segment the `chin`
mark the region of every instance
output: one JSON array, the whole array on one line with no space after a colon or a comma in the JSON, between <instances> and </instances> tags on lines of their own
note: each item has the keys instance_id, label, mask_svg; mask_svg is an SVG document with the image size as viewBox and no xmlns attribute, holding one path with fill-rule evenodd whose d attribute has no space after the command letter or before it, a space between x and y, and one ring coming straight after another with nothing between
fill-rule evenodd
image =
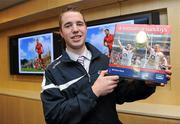
<instances>
[{"instance_id":1,"label":"chin","mask_svg":"<svg viewBox=\"0 0 180 124\"><path fill-rule=\"evenodd\" d=\"M75 49L79 49L82 48L85 44L86 43L75 43L71 46Z\"/></svg>"}]
</instances>

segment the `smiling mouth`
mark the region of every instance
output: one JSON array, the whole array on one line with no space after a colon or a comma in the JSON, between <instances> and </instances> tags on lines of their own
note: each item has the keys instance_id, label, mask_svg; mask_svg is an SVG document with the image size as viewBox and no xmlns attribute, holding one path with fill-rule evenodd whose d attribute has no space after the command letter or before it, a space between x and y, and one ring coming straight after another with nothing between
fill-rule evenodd
<instances>
[{"instance_id":1,"label":"smiling mouth","mask_svg":"<svg viewBox=\"0 0 180 124\"><path fill-rule=\"evenodd\" d=\"M81 37L81 35L77 35L70 38L74 40L79 40Z\"/></svg>"}]
</instances>

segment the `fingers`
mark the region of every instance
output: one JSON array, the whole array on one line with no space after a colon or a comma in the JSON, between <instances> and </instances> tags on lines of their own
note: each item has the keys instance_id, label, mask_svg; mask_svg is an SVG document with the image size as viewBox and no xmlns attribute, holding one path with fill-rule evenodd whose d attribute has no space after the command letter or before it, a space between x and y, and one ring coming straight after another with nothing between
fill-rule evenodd
<instances>
[{"instance_id":1,"label":"fingers","mask_svg":"<svg viewBox=\"0 0 180 124\"><path fill-rule=\"evenodd\" d=\"M99 77L104 77L108 79L111 80L119 80L119 76L115 75L111 76L107 76L105 77L105 75L109 72L107 70L103 70L98 72L99 73Z\"/></svg>"},{"instance_id":2,"label":"fingers","mask_svg":"<svg viewBox=\"0 0 180 124\"><path fill-rule=\"evenodd\" d=\"M172 75L172 71L170 70L165 70L166 74L168 75Z\"/></svg>"},{"instance_id":3,"label":"fingers","mask_svg":"<svg viewBox=\"0 0 180 124\"><path fill-rule=\"evenodd\" d=\"M107 74L107 70L104 70L99 72L99 76L95 82L92 87L93 93L94 91L95 95L99 97L99 96L103 96L108 94L114 91L115 87L119 86L118 85L119 80L119 76L115 75L117 76L113 75L111 76L105 75Z\"/></svg>"},{"instance_id":4,"label":"fingers","mask_svg":"<svg viewBox=\"0 0 180 124\"><path fill-rule=\"evenodd\" d=\"M171 65L167 65L167 70L165 70L166 74L167 81L168 80L172 79L171 78L172 72L171 70L172 66Z\"/></svg>"},{"instance_id":5,"label":"fingers","mask_svg":"<svg viewBox=\"0 0 180 124\"><path fill-rule=\"evenodd\" d=\"M107 70L103 70L98 72L99 73L99 77L103 77L107 74Z\"/></svg>"},{"instance_id":6,"label":"fingers","mask_svg":"<svg viewBox=\"0 0 180 124\"><path fill-rule=\"evenodd\" d=\"M104 77L108 80L117 81L119 80L119 76L113 75L115 76L108 76Z\"/></svg>"},{"instance_id":7,"label":"fingers","mask_svg":"<svg viewBox=\"0 0 180 124\"><path fill-rule=\"evenodd\" d=\"M170 70L165 70L166 74L166 78L169 80L171 79L172 71ZM170 66L170 68L171 68L171 67Z\"/></svg>"},{"instance_id":8,"label":"fingers","mask_svg":"<svg viewBox=\"0 0 180 124\"><path fill-rule=\"evenodd\" d=\"M163 87L165 86L165 83L160 83L160 86Z\"/></svg>"},{"instance_id":9,"label":"fingers","mask_svg":"<svg viewBox=\"0 0 180 124\"><path fill-rule=\"evenodd\" d=\"M171 78L171 76L167 75L166 76L167 80L170 80Z\"/></svg>"},{"instance_id":10,"label":"fingers","mask_svg":"<svg viewBox=\"0 0 180 124\"><path fill-rule=\"evenodd\" d=\"M171 70L172 66L171 65L167 65L167 69L170 70Z\"/></svg>"},{"instance_id":11,"label":"fingers","mask_svg":"<svg viewBox=\"0 0 180 124\"><path fill-rule=\"evenodd\" d=\"M115 87L117 87L118 84L117 83L112 85L107 89L107 92L103 95L106 95L114 91Z\"/></svg>"}]
</instances>

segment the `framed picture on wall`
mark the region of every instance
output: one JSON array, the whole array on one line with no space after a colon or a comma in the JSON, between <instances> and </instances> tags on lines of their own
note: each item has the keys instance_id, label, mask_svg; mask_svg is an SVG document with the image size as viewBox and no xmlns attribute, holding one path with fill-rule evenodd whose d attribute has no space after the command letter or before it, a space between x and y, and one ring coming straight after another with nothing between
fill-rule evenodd
<instances>
[{"instance_id":1,"label":"framed picture on wall","mask_svg":"<svg viewBox=\"0 0 180 124\"><path fill-rule=\"evenodd\" d=\"M145 12L128 15L114 17L97 20L91 21L87 23L87 33L86 42L88 42L92 44L93 45L104 54L108 56L110 56L112 47L112 43L114 39L114 35L115 27L116 24L159 24L159 12L157 11L153 11L149 12Z\"/></svg>"},{"instance_id":2,"label":"framed picture on wall","mask_svg":"<svg viewBox=\"0 0 180 124\"><path fill-rule=\"evenodd\" d=\"M10 64L10 74L17 75L41 75L44 73L44 69L55 59L60 56L63 48L63 45L61 36L57 32L58 28L51 28L53 29L49 29L38 31L26 33L13 36L10 36L9 40L9 44Z\"/></svg>"},{"instance_id":3,"label":"framed picture on wall","mask_svg":"<svg viewBox=\"0 0 180 124\"><path fill-rule=\"evenodd\" d=\"M19 73L43 73L45 68L49 64L53 61L53 34L51 33L44 33L46 34L35 35L26 37L22 37L18 39L18 47L19 61L18 59L19 65Z\"/></svg>"}]
</instances>

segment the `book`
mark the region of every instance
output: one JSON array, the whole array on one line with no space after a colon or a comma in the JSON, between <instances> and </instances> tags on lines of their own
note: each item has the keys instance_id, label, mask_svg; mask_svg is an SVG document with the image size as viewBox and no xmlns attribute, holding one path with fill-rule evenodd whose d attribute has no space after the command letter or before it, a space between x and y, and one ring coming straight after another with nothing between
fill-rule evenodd
<instances>
[{"instance_id":1,"label":"book","mask_svg":"<svg viewBox=\"0 0 180 124\"><path fill-rule=\"evenodd\" d=\"M112 49L110 57L110 61L108 71L109 74L113 74L118 75L122 77L133 78L143 80L147 80L152 81L158 83L167 83L167 79L165 70L170 63L170 54L171 32L171 27L168 25L156 25L136 24L116 24L115 26L114 39L112 47Z\"/></svg>"}]
</instances>

